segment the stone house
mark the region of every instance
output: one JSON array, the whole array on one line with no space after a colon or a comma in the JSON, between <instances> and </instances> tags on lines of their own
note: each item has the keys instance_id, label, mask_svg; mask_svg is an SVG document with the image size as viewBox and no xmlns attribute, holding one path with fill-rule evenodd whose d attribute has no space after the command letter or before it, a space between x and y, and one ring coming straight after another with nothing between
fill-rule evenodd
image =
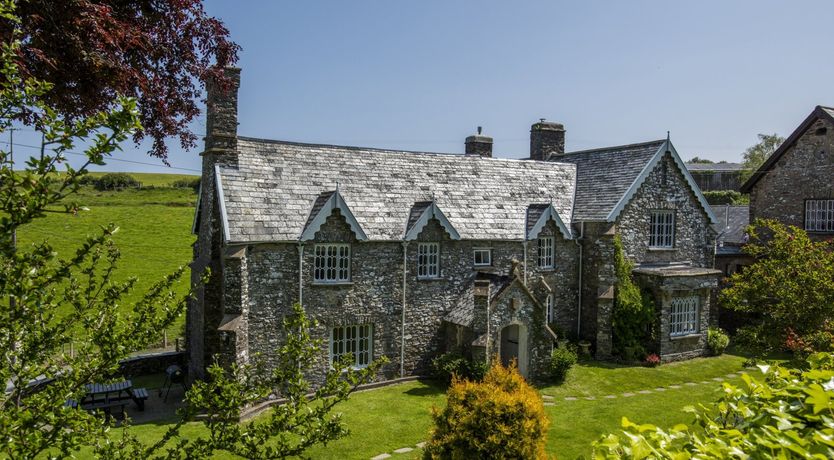
<instances>
[{"instance_id":1,"label":"stone house","mask_svg":"<svg viewBox=\"0 0 834 460\"><path fill-rule=\"evenodd\" d=\"M719 163L687 163L686 166L696 183L702 191L711 191L738 190L741 184L741 174L743 170L743 164L739 163L717 162Z\"/></svg>"},{"instance_id":2,"label":"stone house","mask_svg":"<svg viewBox=\"0 0 834 460\"><path fill-rule=\"evenodd\" d=\"M704 354L712 291L717 285L717 271L712 270L716 219L668 138L656 141L566 154L564 126L544 121L531 126L530 158L521 160L493 158L492 139L479 133L466 139L464 155L306 144L237 136L237 90L240 69L228 69L235 86L225 93L210 83L202 182L193 230L197 235L191 276L196 282L207 267L212 274L188 307L187 346L192 378L199 378L209 361L248 362L256 352L270 365L275 363L269 353L283 341L281 322L295 302L320 324L311 334L325 341L315 378L322 376L332 360L348 354L358 368L383 355L389 358L377 379L424 374L436 355L453 348L483 359L517 360L522 374L534 379L544 376L553 342L561 336L590 340L597 358L611 357L611 315L617 282L612 263L614 236L620 234L626 255L637 264L634 276L656 298L658 325L656 349L665 361Z\"/></svg>"},{"instance_id":3,"label":"stone house","mask_svg":"<svg viewBox=\"0 0 834 460\"><path fill-rule=\"evenodd\" d=\"M741 186L741 192L750 194L749 218L752 223L756 218L774 219L786 224L805 229L813 238L826 239L834 236L834 108L817 106L811 113L748 180Z\"/></svg>"}]
</instances>

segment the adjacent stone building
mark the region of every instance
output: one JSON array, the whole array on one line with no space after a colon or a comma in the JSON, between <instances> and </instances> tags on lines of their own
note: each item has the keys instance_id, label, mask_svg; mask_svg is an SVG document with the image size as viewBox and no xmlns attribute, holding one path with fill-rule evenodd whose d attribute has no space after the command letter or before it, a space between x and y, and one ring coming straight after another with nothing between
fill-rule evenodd
<instances>
[{"instance_id":1,"label":"adjacent stone building","mask_svg":"<svg viewBox=\"0 0 834 460\"><path fill-rule=\"evenodd\" d=\"M564 336L591 341L597 358L611 357L611 317L617 282L613 267L614 236L620 235L626 255L637 264L634 274L655 300L660 328L656 348L665 361L704 354L711 295L719 273L712 269L716 219L669 139L566 154L564 126L543 120L531 127L530 158L519 161L492 157L492 139L480 133L467 138L463 155L295 143L237 136L237 69L228 69L235 88L225 93L209 84L206 146L200 195L195 221L193 278L197 280L208 266L212 276L189 307L187 322L189 365L195 379L214 358L223 363L248 362L256 352L272 366L271 352L283 342L281 321L296 302L320 325L311 333L325 341L316 373L320 378L332 360L348 354L358 368L383 355L389 358L377 379L424 374L435 355L455 349L480 359L518 360L520 372L533 379L543 376L554 341Z\"/></svg>"},{"instance_id":2,"label":"adjacent stone building","mask_svg":"<svg viewBox=\"0 0 834 460\"><path fill-rule=\"evenodd\" d=\"M785 224L805 229L813 238L826 239L834 236L834 108L817 106L814 110L751 177L741 188L741 192L750 194L750 221L760 218L777 220Z\"/></svg>"},{"instance_id":3,"label":"adjacent stone building","mask_svg":"<svg viewBox=\"0 0 834 460\"><path fill-rule=\"evenodd\" d=\"M719 163L687 163L686 166L696 183L702 191L711 191L738 190L741 184L741 174L744 168L742 163L717 162Z\"/></svg>"}]
</instances>

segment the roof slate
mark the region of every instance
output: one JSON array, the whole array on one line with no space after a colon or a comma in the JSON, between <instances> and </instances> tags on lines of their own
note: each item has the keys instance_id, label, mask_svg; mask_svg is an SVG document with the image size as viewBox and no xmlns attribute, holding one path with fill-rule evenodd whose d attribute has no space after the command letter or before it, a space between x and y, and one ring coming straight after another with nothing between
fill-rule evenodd
<instances>
[{"instance_id":1,"label":"roof slate","mask_svg":"<svg viewBox=\"0 0 834 460\"><path fill-rule=\"evenodd\" d=\"M724 232L719 239L725 243L738 244L744 243L745 228L749 225L749 206L713 205L712 209L717 218L718 222L713 227L719 235Z\"/></svg>"},{"instance_id":2,"label":"roof slate","mask_svg":"<svg viewBox=\"0 0 834 460\"><path fill-rule=\"evenodd\" d=\"M740 163L686 163L686 166L689 171L719 172L730 171L739 171L744 169L744 165Z\"/></svg>"},{"instance_id":3,"label":"roof slate","mask_svg":"<svg viewBox=\"0 0 834 460\"><path fill-rule=\"evenodd\" d=\"M525 239L528 206L551 199L563 222L570 226L577 167L571 164L490 158L449 154L419 153L389 150L293 143L240 137L238 141L238 167L222 166L218 168L230 242L297 241L317 203L338 186L340 193L370 240L401 240L416 210L434 195L437 204L463 239Z\"/></svg>"},{"instance_id":4,"label":"roof slate","mask_svg":"<svg viewBox=\"0 0 834 460\"><path fill-rule=\"evenodd\" d=\"M658 140L650 142L568 153L554 158L555 161L574 163L577 167L577 180L575 205L573 217L574 221L605 221L608 216L661 147L666 140Z\"/></svg>"}]
</instances>

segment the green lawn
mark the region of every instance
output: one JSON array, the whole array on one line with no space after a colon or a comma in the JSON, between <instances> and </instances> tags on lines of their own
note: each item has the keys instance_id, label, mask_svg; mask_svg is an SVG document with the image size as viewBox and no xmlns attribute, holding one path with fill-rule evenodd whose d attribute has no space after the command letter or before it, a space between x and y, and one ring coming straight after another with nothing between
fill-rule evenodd
<instances>
[{"instance_id":1,"label":"green lawn","mask_svg":"<svg viewBox=\"0 0 834 460\"><path fill-rule=\"evenodd\" d=\"M168 187L99 192L90 186L84 186L72 200L90 209L74 215L59 213L50 213L18 231L18 242L22 246L46 239L53 245L60 257L66 258L73 254L86 236L97 234L102 226L113 223L119 227L119 231L114 237L122 256L115 280L125 280L131 277L137 277L138 281L134 290L125 299L129 301L136 300L155 282L178 267L189 263L192 258L191 244L195 241L191 233L196 195L192 189L176 189ZM176 175L132 173L140 182L167 185L179 178L188 176ZM181 334L184 321L184 316L167 331L171 340ZM177 288L179 292L187 292L188 274Z\"/></svg>"},{"instance_id":2,"label":"green lawn","mask_svg":"<svg viewBox=\"0 0 834 460\"><path fill-rule=\"evenodd\" d=\"M692 422L692 416L681 411L684 406L712 402L720 396L721 383L712 379L720 377L730 381L741 381L738 377L727 379L725 375L742 370L743 356L726 355L719 357L698 359L651 368L619 366L607 363L587 362L577 365L562 386L541 387L542 394L552 396L553 405L545 407L551 419L547 451L565 460L590 455L590 446L600 435L618 430L623 415L636 421L664 426ZM351 436L308 452L313 459L365 459L403 447L412 447L427 439L431 424L430 410L432 406L443 406L445 399L443 390L433 384L425 382L412 382L358 393L338 408L351 432ZM164 423L134 426L140 436L150 441L158 439L166 427ZM409 459L420 457L420 451L416 450L406 454L393 454L394 458ZM185 435L200 433L202 429L199 424L188 424ZM606 399L605 395L616 395L616 399ZM640 390L653 390L647 394L640 394ZM665 391L655 391L659 387L666 387ZM575 400L564 400L568 397L579 397ZM635 393L629 397L622 393ZM221 455L216 458L233 458ZM697 385L685 385L693 381ZM679 384L681 388L669 388Z\"/></svg>"}]
</instances>

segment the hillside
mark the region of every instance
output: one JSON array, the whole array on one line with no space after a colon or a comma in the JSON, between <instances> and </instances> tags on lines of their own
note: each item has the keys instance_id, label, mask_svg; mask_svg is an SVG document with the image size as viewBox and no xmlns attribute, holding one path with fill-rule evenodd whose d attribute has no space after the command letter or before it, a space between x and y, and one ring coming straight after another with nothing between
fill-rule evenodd
<instances>
[{"instance_id":1,"label":"hillside","mask_svg":"<svg viewBox=\"0 0 834 460\"><path fill-rule=\"evenodd\" d=\"M154 283L181 265L187 265L192 259L191 245L195 239L191 232L196 195L192 188L172 188L170 184L179 179L197 177L174 174L153 174L129 173L143 184L143 188L118 191L97 191L91 186L84 186L74 200L90 209L75 215L52 213L23 228L17 235L20 246L46 239L54 246L60 257L66 258L71 256L86 236L96 234L102 225L113 223L120 229L114 237L122 256L115 280L125 280L132 276L138 279L135 289L127 296L126 300L137 300ZM168 331L169 340L182 335L184 324L184 315ZM177 289L184 294L187 290L188 272ZM102 173L93 173L96 177Z\"/></svg>"}]
</instances>

